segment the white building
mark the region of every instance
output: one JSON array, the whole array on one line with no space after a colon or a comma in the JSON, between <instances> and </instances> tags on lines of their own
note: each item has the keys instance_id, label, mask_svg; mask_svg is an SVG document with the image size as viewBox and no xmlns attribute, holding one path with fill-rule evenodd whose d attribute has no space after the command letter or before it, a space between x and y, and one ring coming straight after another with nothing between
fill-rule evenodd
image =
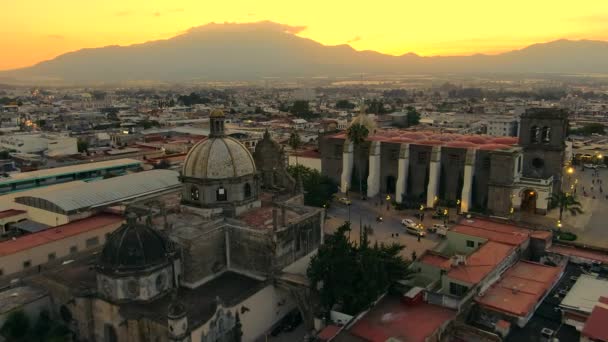
<instances>
[{"instance_id":1,"label":"white building","mask_svg":"<svg viewBox=\"0 0 608 342\"><path fill-rule=\"evenodd\" d=\"M78 153L77 144L77 139L75 138L64 135L40 134L16 134L12 135L5 135L0 138L0 146L5 149L19 153L26 154L35 154L44 153L51 157L66 155L73 155Z\"/></svg>"},{"instance_id":2,"label":"white building","mask_svg":"<svg viewBox=\"0 0 608 342\"><path fill-rule=\"evenodd\" d=\"M487 124L487 134L493 136L506 136L517 137L519 134L519 120L514 117L509 117L507 118L496 118L488 119Z\"/></svg>"}]
</instances>

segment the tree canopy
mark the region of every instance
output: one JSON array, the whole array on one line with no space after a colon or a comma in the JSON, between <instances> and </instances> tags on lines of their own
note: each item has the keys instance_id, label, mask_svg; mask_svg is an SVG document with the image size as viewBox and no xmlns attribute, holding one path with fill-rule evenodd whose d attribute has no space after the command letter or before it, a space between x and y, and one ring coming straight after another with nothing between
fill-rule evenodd
<instances>
[{"instance_id":1,"label":"tree canopy","mask_svg":"<svg viewBox=\"0 0 608 342\"><path fill-rule=\"evenodd\" d=\"M408 106L407 109L407 115L406 119L408 127L418 125L420 121L420 115L414 107Z\"/></svg>"},{"instance_id":2,"label":"tree canopy","mask_svg":"<svg viewBox=\"0 0 608 342\"><path fill-rule=\"evenodd\" d=\"M307 271L312 287L318 290L321 304L326 311L330 310L337 304L341 306L341 311L347 314L354 315L364 310L393 284L398 280L407 279L412 272L408 269L409 263L400 255L405 246L395 243L389 245L377 244L371 245L368 238L369 229L364 229L359 246L348 239L348 233L351 228L349 222L345 222L337 231L325 239L325 243L320 247L318 253L312 258Z\"/></svg>"},{"instance_id":3,"label":"tree canopy","mask_svg":"<svg viewBox=\"0 0 608 342\"><path fill-rule=\"evenodd\" d=\"M304 203L307 205L319 207L328 206L334 193L338 192L338 186L331 178L324 176L317 170L301 165L294 166L290 166L286 169L290 175L296 179L297 179L298 175L302 178L302 183L305 191L304 198Z\"/></svg>"},{"instance_id":4,"label":"tree canopy","mask_svg":"<svg viewBox=\"0 0 608 342\"><path fill-rule=\"evenodd\" d=\"M578 134L586 136L589 136L593 134L597 134L604 135L605 133L605 127L603 124L599 123L589 123L578 129L572 129L570 130L570 134Z\"/></svg>"},{"instance_id":5,"label":"tree canopy","mask_svg":"<svg viewBox=\"0 0 608 342\"><path fill-rule=\"evenodd\" d=\"M347 100L338 100L335 106L337 109L350 110L351 110L355 108L355 104L354 104Z\"/></svg>"}]
</instances>

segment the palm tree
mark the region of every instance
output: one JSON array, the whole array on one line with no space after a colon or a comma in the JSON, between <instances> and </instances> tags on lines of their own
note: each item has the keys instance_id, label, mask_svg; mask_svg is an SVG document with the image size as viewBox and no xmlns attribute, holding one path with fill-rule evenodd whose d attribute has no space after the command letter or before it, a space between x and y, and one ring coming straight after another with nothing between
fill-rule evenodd
<instances>
[{"instance_id":1,"label":"palm tree","mask_svg":"<svg viewBox=\"0 0 608 342\"><path fill-rule=\"evenodd\" d=\"M355 151L358 151L367 138L369 134L368 128L363 125L359 123L354 123L348 128L347 132L347 136L350 141L354 144ZM360 158L356 158L358 159L358 165L357 167L359 183L359 191L362 198L363 198L362 187L362 171L361 162Z\"/></svg>"},{"instance_id":2,"label":"palm tree","mask_svg":"<svg viewBox=\"0 0 608 342\"><path fill-rule=\"evenodd\" d=\"M559 207L559 221L561 222L564 210L567 210L570 214L574 216L583 212L581 203L571 194L560 191L552 194L551 199L552 203L558 207Z\"/></svg>"},{"instance_id":3,"label":"palm tree","mask_svg":"<svg viewBox=\"0 0 608 342\"><path fill-rule=\"evenodd\" d=\"M299 165L298 160L297 150L302 144L302 142L299 135L295 129L291 131L291 133L288 140L288 145L291 147L295 154L296 160L296 167Z\"/></svg>"}]
</instances>

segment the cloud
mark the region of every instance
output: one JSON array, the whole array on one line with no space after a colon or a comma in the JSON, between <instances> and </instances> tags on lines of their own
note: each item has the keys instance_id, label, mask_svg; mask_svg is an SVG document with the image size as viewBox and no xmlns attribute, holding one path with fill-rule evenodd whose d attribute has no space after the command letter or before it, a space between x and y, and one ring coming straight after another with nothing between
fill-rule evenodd
<instances>
[{"instance_id":1,"label":"cloud","mask_svg":"<svg viewBox=\"0 0 608 342\"><path fill-rule=\"evenodd\" d=\"M115 13L115 16L123 17L125 16L129 16L134 14L134 12L130 10L123 10L125 11L120 11Z\"/></svg>"},{"instance_id":2,"label":"cloud","mask_svg":"<svg viewBox=\"0 0 608 342\"><path fill-rule=\"evenodd\" d=\"M307 26L299 26L283 24L270 21L257 21L259 22L240 23L232 22L216 23L212 22L205 25L190 28L185 33L192 33L214 31L218 30L233 31L263 30L288 33L296 35L307 29Z\"/></svg>"},{"instance_id":3,"label":"cloud","mask_svg":"<svg viewBox=\"0 0 608 342\"><path fill-rule=\"evenodd\" d=\"M57 34L50 34L45 36L48 38L60 40L65 39L65 36Z\"/></svg>"},{"instance_id":4,"label":"cloud","mask_svg":"<svg viewBox=\"0 0 608 342\"><path fill-rule=\"evenodd\" d=\"M356 42L361 40L363 38L360 36L356 36L350 40L347 41L348 44Z\"/></svg>"}]
</instances>

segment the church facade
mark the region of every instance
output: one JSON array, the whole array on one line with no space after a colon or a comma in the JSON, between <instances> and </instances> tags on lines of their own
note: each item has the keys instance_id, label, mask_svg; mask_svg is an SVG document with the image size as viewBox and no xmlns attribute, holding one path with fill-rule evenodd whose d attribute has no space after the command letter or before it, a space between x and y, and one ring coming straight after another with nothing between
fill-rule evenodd
<instances>
[{"instance_id":1,"label":"church facade","mask_svg":"<svg viewBox=\"0 0 608 342\"><path fill-rule=\"evenodd\" d=\"M369 136L361 146L354 146L345 132L324 136L320 144L323 174L329 176L341 185L341 191L359 190L359 176L364 186L363 192L368 197L389 194L398 202L417 202L430 209L444 202L459 205L462 213L475 210L503 216L519 210L544 214L548 210L550 195L562 187L562 172L565 161L565 144L567 128L567 114L559 109L533 108L522 115L520 137L497 137L414 131L403 131L396 129L381 130L368 123L363 113L352 121L368 127Z\"/></svg>"},{"instance_id":2,"label":"church facade","mask_svg":"<svg viewBox=\"0 0 608 342\"><path fill-rule=\"evenodd\" d=\"M322 209L303 206L303 197L292 178L285 179L284 165L274 164L274 173L270 176L258 171L271 169L252 156L246 147L224 134L223 113L215 110L211 116L211 136L193 147L186 158L181 176L182 192L177 205L163 208L161 215L150 208L164 201L159 198L135 204L128 212L126 223L109 236L100 253L40 275L34 281L51 292L54 303L63 316L69 317L70 327L80 341L190 341L205 342L252 341L262 336L287 314L301 307L301 298L293 298L294 289L276 280L284 274L304 274L310 257L322 242L324 213ZM282 152L267 134L260 143L268 154L277 154L271 158L280 159ZM304 323L311 324L305 316Z\"/></svg>"}]
</instances>

